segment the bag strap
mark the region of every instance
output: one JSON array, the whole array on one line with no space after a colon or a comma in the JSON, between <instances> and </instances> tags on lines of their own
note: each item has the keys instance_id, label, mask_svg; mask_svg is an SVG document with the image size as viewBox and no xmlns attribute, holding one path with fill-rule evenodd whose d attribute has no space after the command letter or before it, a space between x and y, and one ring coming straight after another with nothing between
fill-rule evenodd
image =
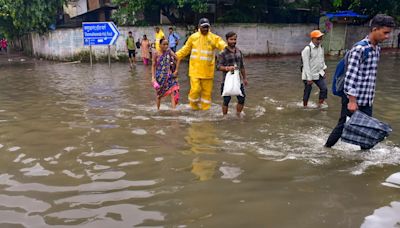
<instances>
[{"instance_id":1,"label":"bag strap","mask_svg":"<svg viewBox=\"0 0 400 228\"><path fill-rule=\"evenodd\" d=\"M367 60L369 56L369 51L370 53L371 49L372 48L369 47L365 48L365 49L362 54L362 59L361 63L363 63ZM357 42L354 46L360 45L363 46L367 46L368 44L369 43L365 40L360 40L362 41Z\"/></svg>"},{"instance_id":2,"label":"bag strap","mask_svg":"<svg viewBox=\"0 0 400 228\"><path fill-rule=\"evenodd\" d=\"M371 50L371 49L369 46L367 49L366 47L362 54L362 58L361 63L363 63L368 59L369 53ZM356 42L353 46L353 48L358 45L363 46L367 46L368 44L369 43L365 40L363 40ZM347 51L344 57L345 65L346 69L348 65L348 60L350 53L350 51Z\"/></svg>"},{"instance_id":3,"label":"bag strap","mask_svg":"<svg viewBox=\"0 0 400 228\"><path fill-rule=\"evenodd\" d=\"M176 40L178 40L178 38L175 34L175 32L171 33L173 34L169 34L169 38L170 36L174 36L172 37Z\"/></svg>"},{"instance_id":4,"label":"bag strap","mask_svg":"<svg viewBox=\"0 0 400 228\"><path fill-rule=\"evenodd\" d=\"M308 44L307 46L309 47L310 51L309 57L311 61L312 56L311 51L312 53L312 49L311 45Z\"/></svg>"},{"instance_id":5,"label":"bag strap","mask_svg":"<svg viewBox=\"0 0 400 228\"><path fill-rule=\"evenodd\" d=\"M305 46L305 48L309 47L310 51L309 56L310 61L312 57L311 52L312 51L311 44L310 46L309 44ZM302 61L303 61L303 60L302 59Z\"/></svg>"}]
</instances>

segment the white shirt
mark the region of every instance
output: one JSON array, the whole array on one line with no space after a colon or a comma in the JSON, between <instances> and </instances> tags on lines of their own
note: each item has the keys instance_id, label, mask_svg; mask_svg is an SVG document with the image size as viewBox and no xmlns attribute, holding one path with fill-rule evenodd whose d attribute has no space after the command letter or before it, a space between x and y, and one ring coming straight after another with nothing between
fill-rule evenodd
<instances>
[{"instance_id":1,"label":"white shirt","mask_svg":"<svg viewBox=\"0 0 400 228\"><path fill-rule=\"evenodd\" d=\"M323 76L325 75L325 70L327 67L324 60L324 51L321 46L322 45L317 46L312 42L310 42L309 46L306 46L303 50L301 54L302 56L303 65L302 76L302 80L319 80L320 75ZM311 50L311 55L310 53Z\"/></svg>"}]
</instances>

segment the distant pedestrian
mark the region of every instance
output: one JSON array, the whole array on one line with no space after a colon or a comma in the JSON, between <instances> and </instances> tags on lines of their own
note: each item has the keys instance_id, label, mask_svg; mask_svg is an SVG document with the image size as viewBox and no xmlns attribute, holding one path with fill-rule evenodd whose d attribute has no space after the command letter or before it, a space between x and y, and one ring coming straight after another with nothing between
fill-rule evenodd
<instances>
[{"instance_id":1,"label":"distant pedestrian","mask_svg":"<svg viewBox=\"0 0 400 228\"><path fill-rule=\"evenodd\" d=\"M126 45L128 53L128 56L131 70L133 68L133 64L136 63L136 58L135 60L136 54L136 47L135 40L133 36L131 31L129 31L128 36L126 40Z\"/></svg>"},{"instance_id":2,"label":"distant pedestrian","mask_svg":"<svg viewBox=\"0 0 400 228\"><path fill-rule=\"evenodd\" d=\"M153 55L152 70L152 82L153 86L157 93L156 100L157 109L160 109L161 98L168 96L172 97L171 98L171 105L174 110L179 100L179 84L177 78L173 73L176 69L176 56L174 52L169 48L168 40L164 38L161 38L160 43L160 51L156 51Z\"/></svg>"},{"instance_id":3,"label":"distant pedestrian","mask_svg":"<svg viewBox=\"0 0 400 228\"><path fill-rule=\"evenodd\" d=\"M325 145L327 147L331 147L335 145L342 135L347 116L351 116L354 112L358 110L372 117L375 93L377 72L381 49L378 44L383 42L389 38L392 31L395 26L394 18L381 14L377 14L371 21L369 35L355 45L353 47L348 55L344 84L342 100L341 102L342 106L339 120L336 126L331 133ZM363 149L370 149L368 148L362 148Z\"/></svg>"},{"instance_id":4,"label":"distant pedestrian","mask_svg":"<svg viewBox=\"0 0 400 228\"><path fill-rule=\"evenodd\" d=\"M155 48L157 51L161 51L160 46L160 41L162 38L166 38L165 37L164 33L161 28L157 26L156 28L155 26Z\"/></svg>"},{"instance_id":5,"label":"distant pedestrian","mask_svg":"<svg viewBox=\"0 0 400 228\"><path fill-rule=\"evenodd\" d=\"M303 67L302 68L302 79L304 84L303 105L305 107L307 107L310 96L312 89L312 85L315 83L318 87L320 89L318 107L321 108L328 106L324 103L327 98L327 94L328 92L325 77L326 79L325 70L327 67L325 63L324 56L324 51L321 44L324 34L319 30L315 30L310 33L311 41L303 50L301 54L302 56Z\"/></svg>"},{"instance_id":6,"label":"distant pedestrian","mask_svg":"<svg viewBox=\"0 0 400 228\"><path fill-rule=\"evenodd\" d=\"M6 38L3 38L1 41L1 46L2 50L6 51L4 52L7 53L8 51L8 42Z\"/></svg>"},{"instance_id":7,"label":"distant pedestrian","mask_svg":"<svg viewBox=\"0 0 400 228\"><path fill-rule=\"evenodd\" d=\"M150 42L147 37L147 35L143 35L143 38L141 42L141 55L144 65L148 65L149 64L150 54Z\"/></svg>"},{"instance_id":8,"label":"distant pedestrian","mask_svg":"<svg viewBox=\"0 0 400 228\"><path fill-rule=\"evenodd\" d=\"M177 47L179 43L180 37L173 29L172 27L169 27L169 34L168 38L169 42L169 47L170 47L172 51L176 52Z\"/></svg>"},{"instance_id":9,"label":"distant pedestrian","mask_svg":"<svg viewBox=\"0 0 400 228\"><path fill-rule=\"evenodd\" d=\"M237 111L237 115L239 118L244 107L245 100L245 96L244 86L248 85L244 64L242 52L236 47L237 39L237 34L233 32L226 33L226 38L228 45L218 56L217 69L223 72L223 75L221 87L221 95L224 88L224 83L227 73L228 72L238 70L242 79L241 88L240 87L243 96L238 95L237 98L238 102L236 110ZM223 99L222 111L224 116L228 113L228 107L232 96L224 96Z\"/></svg>"},{"instance_id":10,"label":"distant pedestrian","mask_svg":"<svg viewBox=\"0 0 400 228\"><path fill-rule=\"evenodd\" d=\"M398 42L398 47L397 47L399 50L400 46L400 33L399 31L398 35L397 39L398 37L397 44Z\"/></svg>"}]
</instances>

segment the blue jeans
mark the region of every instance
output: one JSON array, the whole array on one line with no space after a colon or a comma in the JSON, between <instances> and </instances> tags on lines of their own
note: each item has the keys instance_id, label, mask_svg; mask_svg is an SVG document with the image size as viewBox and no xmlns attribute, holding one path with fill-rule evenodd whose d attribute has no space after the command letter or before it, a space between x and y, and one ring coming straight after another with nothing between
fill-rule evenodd
<instances>
[{"instance_id":1,"label":"blue jeans","mask_svg":"<svg viewBox=\"0 0 400 228\"><path fill-rule=\"evenodd\" d=\"M347 107L349 100L345 94L343 97L342 95L342 104L340 116L339 120L336 127L333 130L328 138L326 143L325 146L327 147L331 147L335 145L340 138L342 134L346 120L347 116L351 117L352 113L352 112L349 111ZM372 106L360 106L359 105L358 110L368 115L368 116L372 116L373 110ZM364 149L366 148L361 148Z\"/></svg>"}]
</instances>

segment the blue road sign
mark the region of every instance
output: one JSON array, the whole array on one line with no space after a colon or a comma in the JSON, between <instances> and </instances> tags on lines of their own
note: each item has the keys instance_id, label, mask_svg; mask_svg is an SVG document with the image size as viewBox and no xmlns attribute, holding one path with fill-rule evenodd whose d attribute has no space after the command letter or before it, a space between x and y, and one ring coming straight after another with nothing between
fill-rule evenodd
<instances>
[{"instance_id":1,"label":"blue road sign","mask_svg":"<svg viewBox=\"0 0 400 228\"><path fill-rule=\"evenodd\" d=\"M82 22L83 32L84 46L97 45L114 45L120 34L120 33L117 28L113 22Z\"/></svg>"}]
</instances>

